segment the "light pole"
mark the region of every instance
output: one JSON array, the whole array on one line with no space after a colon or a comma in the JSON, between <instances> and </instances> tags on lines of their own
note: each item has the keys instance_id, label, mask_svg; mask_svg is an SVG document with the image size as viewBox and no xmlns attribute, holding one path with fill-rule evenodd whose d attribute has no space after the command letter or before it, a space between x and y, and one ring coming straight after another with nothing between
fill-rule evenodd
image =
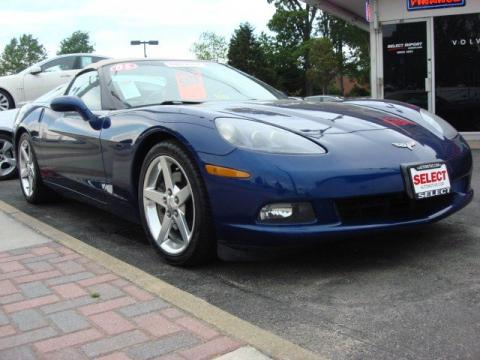
<instances>
[{"instance_id":1,"label":"light pole","mask_svg":"<svg viewBox=\"0 0 480 360\"><path fill-rule=\"evenodd\" d=\"M144 57L147 58L147 50L146 52L147 45L159 45L159 43L157 40L143 41L135 40L130 42L131 45L142 45L143 43L144 49Z\"/></svg>"}]
</instances>

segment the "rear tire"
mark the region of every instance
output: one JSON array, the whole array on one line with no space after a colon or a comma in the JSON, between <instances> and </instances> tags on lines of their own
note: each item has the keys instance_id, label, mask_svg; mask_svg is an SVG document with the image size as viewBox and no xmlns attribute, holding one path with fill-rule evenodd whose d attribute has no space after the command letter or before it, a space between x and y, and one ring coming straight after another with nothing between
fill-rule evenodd
<instances>
[{"instance_id":1,"label":"rear tire","mask_svg":"<svg viewBox=\"0 0 480 360\"><path fill-rule=\"evenodd\" d=\"M33 149L30 135L27 132L21 135L18 144L17 154L18 164L18 168L21 188L27 202L34 204L39 204L50 200L55 197L53 191L46 187L43 182L40 173L34 150Z\"/></svg>"},{"instance_id":2,"label":"rear tire","mask_svg":"<svg viewBox=\"0 0 480 360\"><path fill-rule=\"evenodd\" d=\"M174 141L164 141L153 147L148 153L143 163L140 176L138 196L141 219L145 231L153 247L168 263L178 266L191 266L207 262L213 259L216 253L216 243L212 224L210 208L206 189L202 177L193 160L185 150Z\"/></svg>"},{"instance_id":3,"label":"rear tire","mask_svg":"<svg viewBox=\"0 0 480 360\"><path fill-rule=\"evenodd\" d=\"M13 99L9 93L4 90L0 90L0 111L4 111L15 108L15 105Z\"/></svg>"}]
</instances>

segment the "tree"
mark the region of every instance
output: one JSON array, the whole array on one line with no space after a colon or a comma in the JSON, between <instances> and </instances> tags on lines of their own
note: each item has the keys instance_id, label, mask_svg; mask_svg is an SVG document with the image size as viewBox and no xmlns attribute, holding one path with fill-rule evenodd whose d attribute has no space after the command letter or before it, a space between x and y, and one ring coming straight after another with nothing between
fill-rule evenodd
<instances>
[{"instance_id":1,"label":"tree","mask_svg":"<svg viewBox=\"0 0 480 360\"><path fill-rule=\"evenodd\" d=\"M311 95L313 90L312 84L306 74L310 67L309 60L309 47L304 45L312 39L315 31L314 25L320 11L315 7L298 0L268 0L269 3L273 3L277 10L268 24L270 30L275 33L275 40L277 43L277 53L283 63L278 70L278 75L284 77L283 82L287 84L289 92L295 93L293 86L297 87L297 91L303 94Z\"/></svg>"},{"instance_id":2,"label":"tree","mask_svg":"<svg viewBox=\"0 0 480 360\"><path fill-rule=\"evenodd\" d=\"M90 42L90 37L88 32L78 31L74 31L71 36L66 38L61 41L60 46L60 50L56 53L59 55L65 54L80 53L91 53L95 51L94 46Z\"/></svg>"},{"instance_id":3,"label":"tree","mask_svg":"<svg viewBox=\"0 0 480 360\"><path fill-rule=\"evenodd\" d=\"M274 3L276 8L276 12L273 16L268 25L270 29L278 34L277 39L288 45L294 46L311 39L314 31L314 23L317 18L319 12L317 8L298 0L266 0L270 3Z\"/></svg>"},{"instance_id":4,"label":"tree","mask_svg":"<svg viewBox=\"0 0 480 360\"><path fill-rule=\"evenodd\" d=\"M329 86L336 76L338 63L337 61L337 57L333 49L333 46L330 40L326 38L311 39L309 43L309 61L311 66L307 72L307 76L312 83L321 85L322 93L325 95Z\"/></svg>"},{"instance_id":5,"label":"tree","mask_svg":"<svg viewBox=\"0 0 480 360\"><path fill-rule=\"evenodd\" d=\"M262 53L264 66L261 74L258 74L257 77L267 83L279 89L287 89L281 82L282 78L278 75L277 71L282 63L280 58L279 58L277 45L274 38L263 32L256 38Z\"/></svg>"},{"instance_id":6,"label":"tree","mask_svg":"<svg viewBox=\"0 0 480 360\"><path fill-rule=\"evenodd\" d=\"M349 48L350 56L350 60L347 64L347 73L353 78L357 80L360 84L369 85L370 83L371 58L370 51L370 37L368 32L364 31L359 31L356 28L356 31L352 31L349 36L350 40Z\"/></svg>"},{"instance_id":7,"label":"tree","mask_svg":"<svg viewBox=\"0 0 480 360\"><path fill-rule=\"evenodd\" d=\"M276 6L276 12L268 24L269 29L274 33L273 44L269 48L273 51L267 52L267 62L273 66L278 79L277 86L281 89L295 95L310 95L313 91L314 87L311 76L306 76L311 68L309 52L312 44L310 40L319 35L327 38L331 41L337 60L336 68L341 79L341 92L344 93L343 84L343 77L347 75L366 85L369 80L370 65L369 52L369 37L367 33L348 23L324 12L299 0L266 0Z\"/></svg>"},{"instance_id":8,"label":"tree","mask_svg":"<svg viewBox=\"0 0 480 360\"><path fill-rule=\"evenodd\" d=\"M321 35L329 39L333 45L337 58L337 63L338 73L340 80L340 90L342 95L344 95L343 79L345 75L355 78L364 83L368 83L370 70L369 35L367 32L363 31L341 19L327 13L323 11L318 22L318 30Z\"/></svg>"},{"instance_id":9,"label":"tree","mask_svg":"<svg viewBox=\"0 0 480 360\"><path fill-rule=\"evenodd\" d=\"M10 43L6 45L0 59L0 74L3 75L15 74L40 61L46 58L46 51L43 45L40 44L38 40L29 34L23 34L18 39L16 38L11 39Z\"/></svg>"},{"instance_id":10,"label":"tree","mask_svg":"<svg viewBox=\"0 0 480 360\"><path fill-rule=\"evenodd\" d=\"M265 72L267 67L264 53L260 43L255 36L253 26L248 23L245 23L240 25L238 29L236 29L230 41L228 55L228 63L234 67L239 69L258 78L265 79Z\"/></svg>"},{"instance_id":11,"label":"tree","mask_svg":"<svg viewBox=\"0 0 480 360\"><path fill-rule=\"evenodd\" d=\"M200 60L210 60L217 61L221 62L226 60L227 56L228 47L227 42L224 37L216 34L212 32L203 32L200 36L198 41L194 43L191 50L196 56Z\"/></svg>"}]
</instances>

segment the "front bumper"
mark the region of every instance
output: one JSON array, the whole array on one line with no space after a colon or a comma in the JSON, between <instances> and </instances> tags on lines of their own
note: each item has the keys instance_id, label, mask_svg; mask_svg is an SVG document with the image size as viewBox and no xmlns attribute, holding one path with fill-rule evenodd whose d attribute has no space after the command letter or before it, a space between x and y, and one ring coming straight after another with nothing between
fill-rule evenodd
<instances>
[{"instance_id":1,"label":"front bumper","mask_svg":"<svg viewBox=\"0 0 480 360\"><path fill-rule=\"evenodd\" d=\"M339 209L339 202L352 199L368 202L373 198L407 197L401 164L434 162L441 160L429 148L413 152L400 152L394 156L387 154L360 154L335 156L333 152L319 156L285 156L266 154L252 154L237 150L226 156L202 154L201 158L202 162L249 171L253 176L248 180L242 180L222 178L205 174L207 189L209 194L218 241L227 246L240 248L247 247L293 246L318 242L342 235L383 230L397 229L433 223L451 215L469 204L474 197L470 186L472 169L472 157L469 149L460 138L457 143L450 144L452 149L442 160L446 162L451 179L452 193L433 207L427 207L418 213L374 218L375 216L346 219ZM258 215L261 208L268 204L284 202L308 202L312 204L316 215L316 221L309 224L273 225L261 224L258 220Z\"/></svg>"},{"instance_id":2,"label":"front bumper","mask_svg":"<svg viewBox=\"0 0 480 360\"><path fill-rule=\"evenodd\" d=\"M393 230L429 224L439 221L453 214L468 205L472 200L474 195L473 190L466 193L455 193L451 204L445 208L435 213L429 215L423 218L401 221L364 224L352 225L345 225L340 221L336 223L328 224L294 225L273 226L257 224L236 224L216 223L217 231L220 243L234 247L271 247L296 246L307 245L324 241L340 236L345 236L364 233L387 230Z\"/></svg>"}]
</instances>

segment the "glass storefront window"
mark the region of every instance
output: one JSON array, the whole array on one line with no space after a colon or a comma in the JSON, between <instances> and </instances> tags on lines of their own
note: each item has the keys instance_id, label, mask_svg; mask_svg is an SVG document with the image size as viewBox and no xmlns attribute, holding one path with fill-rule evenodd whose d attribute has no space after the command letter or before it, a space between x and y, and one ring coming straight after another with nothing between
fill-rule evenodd
<instances>
[{"instance_id":1,"label":"glass storefront window","mask_svg":"<svg viewBox=\"0 0 480 360\"><path fill-rule=\"evenodd\" d=\"M470 15L460 15L437 17L434 20L435 51L436 107L436 113L448 121L460 131L480 131L480 14L472 14Z\"/></svg>"},{"instance_id":2,"label":"glass storefront window","mask_svg":"<svg viewBox=\"0 0 480 360\"><path fill-rule=\"evenodd\" d=\"M427 31L426 22L422 21L420 22L386 25L382 26L383 40L384 82L384 95L385 99L399 100L419 106L428 110L428 95L425 88L425 80L428 76L427 61Z\"/></svg>"}]
</instances>

